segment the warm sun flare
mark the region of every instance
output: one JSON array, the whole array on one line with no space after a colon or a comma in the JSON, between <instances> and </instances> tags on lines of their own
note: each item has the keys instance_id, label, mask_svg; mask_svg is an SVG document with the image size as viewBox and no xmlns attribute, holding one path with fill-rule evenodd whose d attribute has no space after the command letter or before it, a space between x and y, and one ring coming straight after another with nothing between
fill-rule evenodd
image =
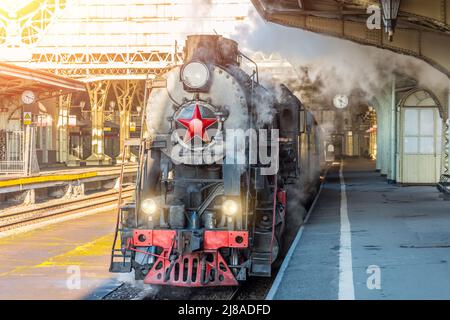
<instances>
[{"instance_id":1,"label":"warm sun flare","mask_svg":"<svg viewBox=\"0 0 450 320\"><path fill-rule=\"evenodd\" d=\"M19 10L26 5L33 2L38 1L36 0L1 0L0 3L0 7L8 11L9 12L15 12Z\"/></svg>"}]
</instances>

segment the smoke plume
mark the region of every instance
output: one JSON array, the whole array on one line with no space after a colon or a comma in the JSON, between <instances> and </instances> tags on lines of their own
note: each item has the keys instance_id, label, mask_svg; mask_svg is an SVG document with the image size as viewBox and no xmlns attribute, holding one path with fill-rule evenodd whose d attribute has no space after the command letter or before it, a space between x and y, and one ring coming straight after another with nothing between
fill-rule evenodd
<instances>
[{"instance_id":1,"label":"smoke plume","mask_svg":"<svg viewBox=\"0 0 450 320\"><path fill-rule=\"evenodd\" d=\"M240 47L250 54L259 51L269 54L276 52L291 63L298 75L298 79L302 78L306 69L313 84L319 88L319 94L326 98L330 98L339 93L350 95L357 90L366 102L379 94L389 84L392 74L396 73L403 74L418 81L419 86L436 91L446 90L448 86L448 79L445 75L426 63L416 58L368 46L359 45L348 41L316 34L299 29L286 27L263 21L255 9L251 8L249 12L249 19L247 24L237 26L232 38L240 43Z\"/></svg>"}]
</instances>

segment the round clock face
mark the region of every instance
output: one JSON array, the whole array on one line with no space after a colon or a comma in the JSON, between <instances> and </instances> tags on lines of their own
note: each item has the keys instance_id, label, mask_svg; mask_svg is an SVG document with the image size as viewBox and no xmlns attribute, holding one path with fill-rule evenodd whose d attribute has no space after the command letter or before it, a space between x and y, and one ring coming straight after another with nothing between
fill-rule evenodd
<instances>
[{"instance_id":1,"label":"round clock face","mask_svg":"<svg viewBox=\"0 0 450 320\"><path fill-rule=\"evenodd\" d=\"M348 98L346 95L338 94L340 95L336 95L333 100L334 106L339 109L343 109L347 107L348 105Z\"/></svg>"},{"instance_id":2,"label":"round clock face","mask_svg":"<svg viewBox=\"0 0 450 320\"><path fill-rule=\"evenodd\" d=\"M34 92L30 91L31 90L27 90L23 92L21 97L24 104L32 104L35 100L35 96Z\"/></svg>"}]
</instances>

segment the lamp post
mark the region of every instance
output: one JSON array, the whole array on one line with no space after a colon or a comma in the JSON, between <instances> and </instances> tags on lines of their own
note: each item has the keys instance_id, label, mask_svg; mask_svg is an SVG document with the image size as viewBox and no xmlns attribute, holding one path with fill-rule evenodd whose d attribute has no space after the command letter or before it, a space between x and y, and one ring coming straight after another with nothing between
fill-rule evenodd
<instances>
[{"instance_id":1,"label":"lamp post","mask_svg":"<svg viewBox=\"0 0 450 320\"><path fill-rule=\"evenodd\" d=\"M383 14L383 19L386 33L388 34L389 41L393 41L393 36L395 29L397 21L397 18L401 0L380 0L382 8Z\"/></svg>"}]
</instances>

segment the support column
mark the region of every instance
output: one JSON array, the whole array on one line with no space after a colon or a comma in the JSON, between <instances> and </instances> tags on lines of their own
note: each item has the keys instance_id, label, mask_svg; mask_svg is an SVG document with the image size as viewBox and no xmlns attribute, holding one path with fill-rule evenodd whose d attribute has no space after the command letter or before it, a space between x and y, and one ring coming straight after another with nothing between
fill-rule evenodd
<instances>
[{"instance_id":1,"label":"support column","mask_svg":"<svg viewBox=\"0 0 450 320\"><path fill-rule=\"evenodd\" d=\"M140 82L137 90L136 97L137 103L139 108L138 113L141 117L139 121L140 121L137 125L141 125L142 124L141 120L144 116L144 112L146 112L146 105L147 101L145 101L146 95L146 90L148 90L148 86L147 81L142 81L144 82ZM141 132L140 131L141 136L146 136L147 132L147 127L144 123L143 126L140 128Z\"/></svg>"},{"instance_id":2,"label":"support column","mask_svg":"<svg viewBox=\"0 0 450 320\"><path fill-rule=\"evenodd\" d=\"M137 105L143 110L145 106L144 107L145 101L145 81L140 81L136 90L135 95Z\"/></svg>"},{"instance_id":3,"label":"support column","mask_svg":"<svg viewBox=\"0 0 450 320\"><path fill-rule=\"evenodd\" d=\"M382 139L381 141L382 149L382 153L381 174L387 177L389 173L391 149L390 143L391 131L390 133L391 123L391 116L390 105L391 107L390 91L383 91L383 95L380 100L381 112L381 118L380 122L381 126L381 135Z\"/></svg>"},{"instance_id":4,"label":"support column","mask_svg":"<svg viewBox=\"0 0 450 320\"><path fill-rule=\"evenodd\" d=\"M371 130L369 138L369 155L370 155L372 159L377 159L377 130L373 130L373 128L378 126L377 117L377 115L374 107L373 109L373 106L370 112L370 126Z\"/></svg>"},{"instance_id":5,"label":"support column","mask_svg":"<svg viewBox=\"0 0 450 320\"><path fill-rule=\"evenodd\" d=\"M386 176L388 175L389 167L390 155L389 150L390 152L390 101L389 92L383 91L376 99L373 105L376 105L377 127L377 163L376 168L380 171L381 175Z\"/></svg>"},{"instance_id":6,"label":"support column","mask_svg":"<svg viewBox=\"0 0 450 320\"><path fill-rule=\"evenodd\" d=\"M129 146L125 146L125 142L130 136L130 130L131 110L135 95L138 84L138 80L125 80L121 81L116 81L111 84L115 93L119 110L120 116L120 155L116 159L117 163L122 163L123 154L121 153L125 152L125 162L130 161L131 155Z\"/></svg>"},{"instance_id":7,"label":"support column","mask_svg":"<svg viewBox=\"0 0 450 320\"><path fill-rule=\"evenodd\" d=\"M396 81L394 75L392 81L391 94L390 117L390 162L388 178L388 183L395 183L396 179L396 148L398 136L397 131L397 121L396 98Z\"/></svg>"},{"instance_id":8,"label":"support column","mask_svg":"<svg viewBox=\"0 0 450 320\"><path fill-rule=\"evenodd\" d=\"M111 82L107 80L87 84L87 87L90 99L91 109L92 135L92 153L86 160L86 165L109 165L112 163L112 159L103 152L105 151L104 144L104 108L106 104L107 96Z\"/></svg>"},{"instance_id":9,"label":"support column","mask_svg":"<svg viewBox=\"0 0 450 320\"><path fill-rule=\"evenodd\" d=\"M383 147L381 142L383 141L382 132L382 124L383 120L382 115L383 117L382 109L379 103L378 99L373 99L371 102L375 110L376 116L376 122L377 126L376 131L376 146L377 150L376 161L376 171L381 172L382 165L383 151Z\"/></svg>"},{"instance_id":10,"label":"support column","mask_svg":"<svg viewBox=\"0 0 450 320\"><path fill-rule=\"evenodd\" d=\"M382 147L380 142L382 141L382 134L380 122L381 118L381 113L379 112L377 112L378 119L377 128L377 143L376 141L377 149L376 166L376 170L380 172L381 172L382 162L383 152Z\"/></svg>"},{"instance_id":11,"label":"support column","mask_svg":"<svg viewBox=\"0 0 450 320\"><path fill-rule=\"evenodd\" d=\"M444 155L446 157L445 161L445 165L444 173L449 174L450 168L450 77L449 79L448 84L448 88L447 97L448 95L447 104L447 112L445 124L446 143L445 147L446 151Z\"/></svg>"},{"instance_id":12,"label":"support column","mask_svg":"<svg viewBox=\"0 0 450 320\"><path fill-rule=\"evenodd\" d=\"M32 127L31 125L26 125L24 133L24 142L23 157L24 165L23 167L24 171L24 175L27 176L34 174L39 174L40 170L37 158L36 151L36 127Z\"/></svg>"},{"instance_id":13,"label":"support column","mask_svg":"<svg viewBox=\"0 0 450 320\"><path fill-rule=\"evenodd\" d=\"M70 109L72 94L66 94L68 95L63 95L59 97L58 115L57 126L58 149L57 156L57 161L61 163L65 162L67 163L69 152L69 132L68 121Z\"/></svg>"},{"instance_id":14,"label":"support column","mask_svg":"<svg viewBox=\"0 0 450 320\"><path fill-rule=\"evenodd\" d=\"M31 205L36 203L36 196L35 189L29 189L31 190L26 190L24 194L24 199L23 204L26 205Z\"/></svg>"},{"instance_id":15,"label":"support column","mask_svg":"<svg viewBox=\"0 0 450 320\"><path fill-rule=\"evenodd\" d=\"M0 130L6 131L8 126L8 118L10 110L8 105L6 102L9 100L3 99L0 102Z\"/></svg>"},{"instance_id":16,"label":"support column","mask_svg":"<svg viewBox=\"0 0 450 320\"><path fill-rule=\"evenodd\" d=\"M85 196L84 183L80 183L78 184L74 183L70 183L64 196L65 199L69 199L76 198L80 196Z\"/></svg>"}]
</instances>

